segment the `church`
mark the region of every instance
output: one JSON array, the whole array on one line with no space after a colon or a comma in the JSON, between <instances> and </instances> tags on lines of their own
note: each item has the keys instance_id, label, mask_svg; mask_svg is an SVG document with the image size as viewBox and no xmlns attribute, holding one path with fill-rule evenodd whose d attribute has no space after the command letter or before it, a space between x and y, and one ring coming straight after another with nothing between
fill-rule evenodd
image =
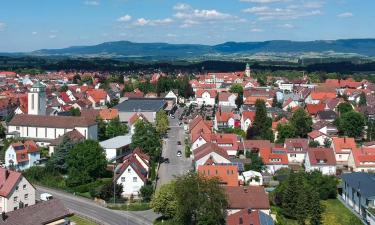
<instances>
[{"instance_id":1,"label":"church","mask_svg":"<svg viewBox=\"0 0 375 225\"><path fill-rule=\"evenodd\" d=\"M87 139L97 140L97 124L95 120L80 116L81 117L65 116L52 116L46 115L46 93L45 86L39 81L34 83L34 84L29 91L28 96L28 114L23 114L15 115L7 125L7 138L20 138L29 140L33 140L40 146L47 146L54 140L72 130L76 130L82 134Z\"/></svg>"}]
</instances>

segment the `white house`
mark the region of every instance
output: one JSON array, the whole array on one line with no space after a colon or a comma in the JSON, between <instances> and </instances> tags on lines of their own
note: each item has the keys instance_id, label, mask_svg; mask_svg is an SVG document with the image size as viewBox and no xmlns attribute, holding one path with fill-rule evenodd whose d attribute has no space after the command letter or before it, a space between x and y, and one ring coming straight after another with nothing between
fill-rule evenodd
<instances>
[{"instance_id":1,"label":"white house","mask_svg":"<svg viewBox=\"0 0 375 225\"><path fill-rule=\"evenodd\" d=\"M13 166L18 170L25 170L35 165L35 164L40 158L40 152L39 148L34 141L26 141L23 143L21 142L10 144L5 153L5 165L8 169L9 168Z\"/></svg>"},{"instance_id":2,"label":"white house","mask_svg":"<svg viewBox=\"0 0 375 225\"><path fill-rule=\"evenodd\" d=\"M195 96L197 103L199 106L204 105L208 105L213 106L215 105L215 101L216 95L217 95L216 90L197 90Z\"/></svg>"},{"instance_id":3,"label":"white house","mask_svg":"<svg viewBox=\"0 0 375 225\"><path fill-rule=\"evenodd\" d=\"M306 172L310 172L316 170L320 171L325 175L336 175L336 161L334 153L332 149L330 148L309 148L307 152L305 163L305 168Z\"/></svg>"},{"instance_id":4,"label":"white house","mask_svg":"<svg viewBox=\"0 0 375 225\"><path fill-rule=\"evenodd\" d=\"M251 171L246 171L242 173L242 177L243 181L247 184L247 183L252 186L262 186L263 184L263 177L261 173L260 172L249 170Z\"/></svg>"},{"instance_id":5,"label":"white house","mask_svg":"<svg viewBox=\"0 0 375 225\"><path fill-rule=\"evenodd\" d=\"M224 92L220 92L218 95L218 103L221 107L222 106L236 107L236 103L235 102L238 95L239 94L234 93Z\"/></svg>"},{"instance_id":6,"label":"white house","mask_svg":"<svg viewBox=\"0 0 375 225\"><path fill-rule=\"evenodd\" d=\"M308 133L308 137L311 143L311 141L313 141L319 143L320 146L324 146L327 141L332 141L331 137L330 137L323 133L317 130L314 130Z\"/></svg>"},{"instance_id":7,"label":"white house","mask_svg":"<svg viewBox=\"0 0 375 225\"><path fill-rule=\"evenodd\" d=\"M29 206L34 205L36 201L35 193L35 189L30 182L28 182L26 178L23 177L21 173L13 171L8 170L0 167L0 212L5 212L5 213Z\"/></svg>"},{"instance_id":8,"label":"white house","mask_svg":"<svg viewBox=\"0 0 375 225\"><path fill-rule=\"evenodd\" d=\"M216 144L212 143L206 143L193 151L193 155L195 167L197 169L199 165L203 165L208 161L206 160L211 160L215 163L230 163L229 156L227 153L227 151L220 147Z\"/></svg>"},{"instance_id":9,"label":"white house","mask_svg":"<svg viewBox=\"0 0 375 225\"><path fill-rule=\"evenodd\" d=\"M334 151L336 159L337 164L342 165L348 165L349 154L350 155L352 151L352 150L356 149L356 143L354 138L346 137L332 137L332 141L331 146Z\"/></svg>"},{"instance_id":10,"label":"white house","mask_svg":"<svg viewBox=\"0 0 375 225\"><path fill-rule=\"evenodd\" d=\"M192 137L192 139L190 140L192 144L191 145L191 151L193 151L203 145L211 141L211 133L201 133L195 134L195 133L191 135Z\"/></svg>"},{"instance_id":11,"label":"white house","mask_svg":"<svg viewBox=\"0 0 375 225\"><path fill-rule=\"evenodd\" d=\"M7 132L7 137L12 137L28 139L34 140L38 144L43 146L49 144L53 140L57 138L74 129L78 131L87 139L97 140L97 124L95 119L90 119L83 117L54 116L32 115L20 114L22 115L15 115L8 125Z\"/></svg>"},{"instance_id":12,"label":"white house","mask_svg":"<svg viewBox=\"0 0 375 225\"><path fill-rule=\"evenodd\" d=\"M110 161L122 156L126 153L127 148L131 143L132 134L128 134L128 135L119 136L103 141L99 143L100 145L104 150L106 154L106 158L109 162Z\"/></svg>"},{"instance_id":13,"label":"white house","mask_svg":"<svg viewBox=\"0 0 375 225\"><path fill-rule=\"evenodd\" d=\"M150 166L149 161L149 157L139 150L134 153L134 152L127 156L124 160L122 164L116 169L116 173L115 180L117 184L122 185L123 189L122 196L127 197L133 196L135 197L139 196L139 192L142 186L144 186L147 180L148 176L149 166Z\"/></svg>"},{"instance_id":14,"label":"white house","mask_svg":"<svg viewBox=\"0 0 375 225\"><path fill-rule=\"evenodd\" d=\"M252 127L253 120L254 122L255 115L255 111L244 111L246 112L242 112L241 119L241 129L246 132L251 125Z\"/></svg>"},{"instance_id":15,"label":"white house","mask_svg":"<svg viewBox=\"0 0 375 225\"><path fill-rule=\"evenodd\" d=\"M289 164L300 164L304 163L306 156L306 155L308 148L308 140L306 139L299 138L295 138L293 139L285 139L284 146L287 150Z\"/></svg>"},{"instance_id":16,"label":"white house","mask_svg":"<svg viewBox=\"0 0 375 225\"><path fill-rule=\"evenodd\" d=\"M214 129L218 130L228 128L234 128L235 124L235 117L233 112L221 112L221 110L215 114L214 123Z\"/></svg>"}]
</instances>

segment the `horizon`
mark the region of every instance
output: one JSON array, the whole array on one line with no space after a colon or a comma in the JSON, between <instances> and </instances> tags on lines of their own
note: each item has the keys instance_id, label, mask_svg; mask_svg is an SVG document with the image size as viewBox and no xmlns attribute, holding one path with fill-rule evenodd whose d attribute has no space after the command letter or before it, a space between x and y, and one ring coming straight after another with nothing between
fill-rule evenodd
<instances>
[{"instance_id":1,"label":"horizon","mask_svg":"<svg viewBox=\"0 0 375 225\"><path fill-rule=\"evenodd\" d=\"M371 9L375 7L375 2L368 0L361 1L361 5L354 0L231 0L219 3L203 2L196 0L185 1L173 0L69 0L62 2L33 1L25 2L18 0L7 0L0 3L0 52L26 52L44 49L57 49L75 46L89 46L107 42L121 41L125 40L137 43L157 43L214 45L229 42L260 42L274 40L303 41L353 39L369 39L375 36L375 31L368 28L375 19ZM8 9L17 9L17 15L13 11Z\"/></svg>"}]
</instances>

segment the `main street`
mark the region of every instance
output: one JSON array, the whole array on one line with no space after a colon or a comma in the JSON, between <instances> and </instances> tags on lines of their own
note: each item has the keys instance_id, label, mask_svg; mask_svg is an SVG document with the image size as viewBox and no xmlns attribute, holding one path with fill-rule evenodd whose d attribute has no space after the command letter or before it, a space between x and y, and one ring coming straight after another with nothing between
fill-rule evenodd
<instances>
[{"instance_id":1,"label":"main street","mask_svg":"<svg viewBox=\"0 0 375 225\"><path fill-rule=\"evenodd\" d=\"M158 175L157 190L162 185L169 182L176 176L182 175L186 173L192 169L192 160L185 157L185 147L184 138L185 140L184 130L183 126L179 125L178 116L182 113L183 109L179 108L175 114L175 119L169 118L169 122L170 128L167 135L168 137L164 139L162 157L169 159L169 163L162 163L159 168ZM181 157L176 156L179 149L182 153ZM180 140L181 145L176 144Z\"/></svg>"},{"instance_id":2,"label":"main street","mask_svg":"<svg viewBox=\"0 0 375 225\"><path fill-rule=\"evenodd\" d=\"M48 193L52 194L54 198L61 200L65 206L74 213L84 217L89 218L102 225L149 225L153 224L153 220L157 218L157 215L150 211L140 212L134 212L118 211L109 209L101 206L97 204L93 201L85 198L73 195L69 193L64 192L38 186L36 186L37 192L37 199L41 193Z\"/></svg>"}]
</instances>

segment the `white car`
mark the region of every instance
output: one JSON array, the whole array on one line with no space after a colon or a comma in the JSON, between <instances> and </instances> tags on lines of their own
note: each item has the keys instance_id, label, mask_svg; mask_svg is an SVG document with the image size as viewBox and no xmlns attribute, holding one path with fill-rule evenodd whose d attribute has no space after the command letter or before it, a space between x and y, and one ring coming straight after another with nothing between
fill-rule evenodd
<instances>
[{"instance_id":1,"label":"white car","mask_svg":"<svg viewBox=\"0 0 375 225\"><path fill-rule=\"evenodd\" d=\"M52 199L53 197L51 194L47 193L42 193L40 196L40 200L43 201L47 201Z\"/></svg>"},{"instance_id":2,"label":"white car","mask_svg":"<svg viewBox=\"0 0 375 225\"><path fill-rule=\"evenodd\" d=\"M177 157L182 157L182 152L181 151L177 151Z\"/></svg>"}]
</instances>

